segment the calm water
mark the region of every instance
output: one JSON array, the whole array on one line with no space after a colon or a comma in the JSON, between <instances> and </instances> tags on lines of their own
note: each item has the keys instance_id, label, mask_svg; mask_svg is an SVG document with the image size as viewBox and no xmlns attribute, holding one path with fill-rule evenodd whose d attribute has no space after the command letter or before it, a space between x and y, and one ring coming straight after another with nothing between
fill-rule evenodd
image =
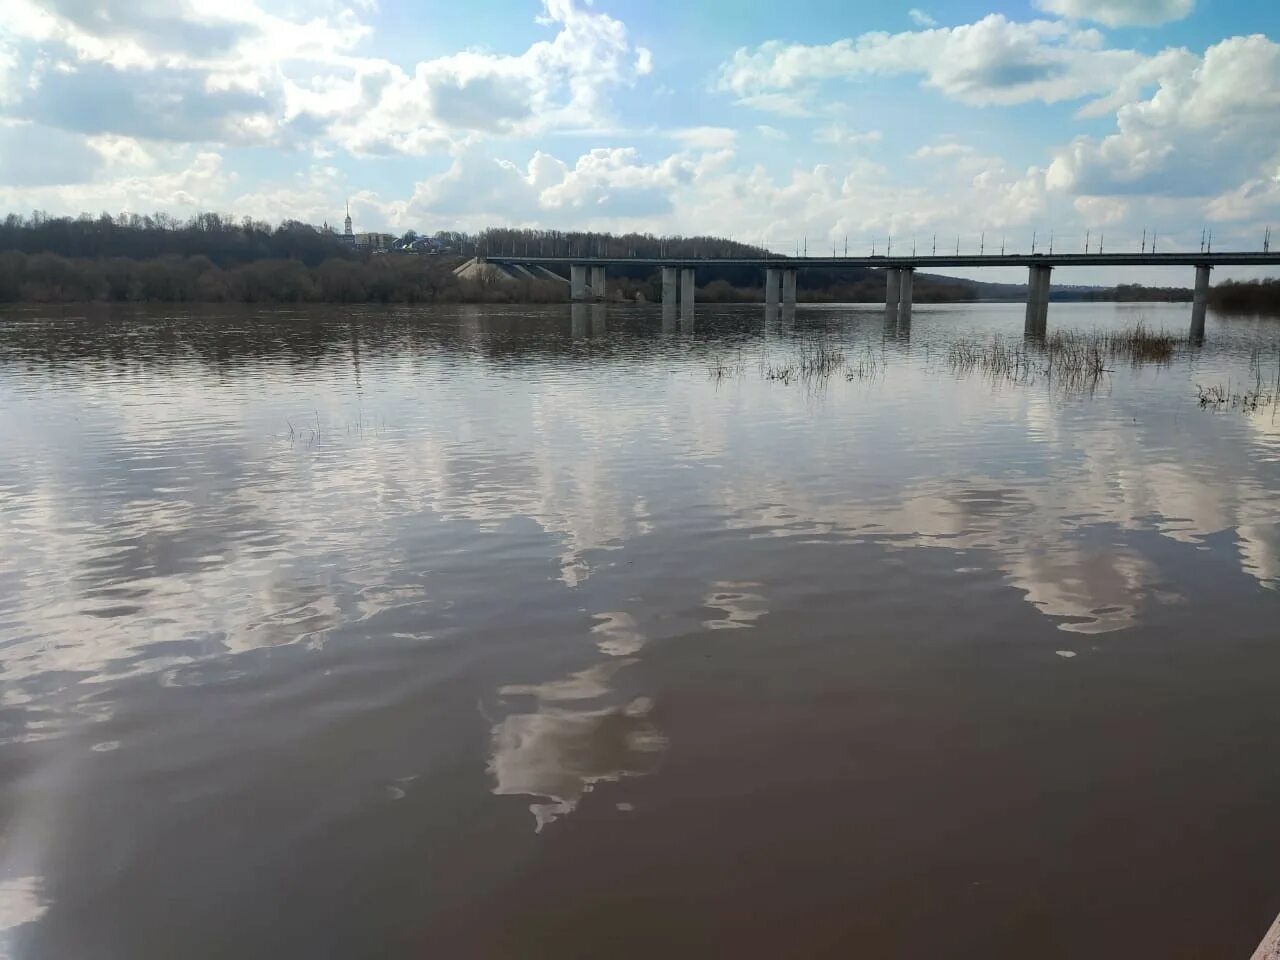
<instances>
[{"instance_id":1,"label":"calm water","mask_svg":"<svg viewBox=\"0 0 1280 960\"><path fill-rule=\"evenodd\" d=\"M655 308L116 312L10 310L0 318L0 947L13 958L764 957L1247 957L1280 907L1280 414L1201 407L1196 384L1243 391L1276 380L1280 321L1210 318L1206 343L1163 365L1115 368L1088 392L1043 379L1020 385L951 369L947 352L958 337L1021 339L1021 305L918 307L910 329L885 328L877 308L801 307L794 321L765 323L760 307L702 308L693 329L666 331ZM1050 329L1188 328L1188 306L1052 305ZM830 378L767 379L815 342L842 346L847 360Z\"/></svg>"}]
</instances>

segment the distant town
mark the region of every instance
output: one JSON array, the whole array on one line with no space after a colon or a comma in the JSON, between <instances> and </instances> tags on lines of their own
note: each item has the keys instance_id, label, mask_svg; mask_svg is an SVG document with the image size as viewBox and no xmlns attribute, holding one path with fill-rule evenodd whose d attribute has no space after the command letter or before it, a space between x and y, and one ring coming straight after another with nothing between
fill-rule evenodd
<instances>
[{"instance_id":1,"label":"distant town","mask_svg":"<svg viewBox=\"0 0 1280 960\"><path fill-rule=\"evenodd\" d=\"M353 231L353 222L348 205L345 211L343 232L339 236L327 221L323 224L322 231L337 236L354 250L367 253L385 253L394 252L437 255L457 252L454 246L439 237L420 235L412 229L400 236L378 232L365 232L357 233Z\"/></svg>"}]
</instances>

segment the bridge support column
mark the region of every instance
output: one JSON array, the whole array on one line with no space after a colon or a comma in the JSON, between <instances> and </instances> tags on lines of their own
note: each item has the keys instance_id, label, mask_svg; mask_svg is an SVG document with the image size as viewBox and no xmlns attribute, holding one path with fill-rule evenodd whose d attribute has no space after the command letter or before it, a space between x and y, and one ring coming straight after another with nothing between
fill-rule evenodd
<instances>
[{"instance_id":1,"label":"bridge support column","mask_svg":"<svg viewBox=\"0 0 1280 960\"><path fill-rule=\"evenodd\" d=\"M1042 336L1047 332L1047 317L1050 288L1051 266L1031 265L1029 272L1026 313L1024 331L1027 335Z\"/></svg>"},{"instance_id":2,"label":"bridge support column","mask_svg":"<svg viewBox=\"0 0 1280 960\"><path fill-rule=\"evenodd\" d=\"M886 296L885 305L886 321L896 323L900 299L902 272L899 268L889 268L884 271L886 286Z\"/></svg>"},{"instance_id":3,"label":"bridge support column","mask_svg":"<svg viewBox=\"0 0 1280 960\"><path fill-rule=\"evenodd\" d=\"M794 269L781 270L782 290L782 300L784 306L794 307L797 299L797 277L798 271Z\"/></svg>"},{"instance_id":4,"label":"bridge support column","mask_svg":"<svg viewBox=\"0 0 1280 960\"><path fill-rule=\"evenodd\" d=\"M591 269L591 291L593 299L598 300L605 300L607 292L606 285L606 270L604 266L593 266Z\"/></svg>"},{"instance_id":5,"label":"bridge support column","mask_svg":"<svg viewBox=\"0 0 1280 960\"><path fill-rule=\"evenodd\" d=\"M580 264L570 264L570 292L572 301L583 301L587 299L588 266Z\"/></svg>"},{"instance_id":6,"label":"bridge support column","mask_svg":"<svg viewBox=\"0 0 1280 960\"><path fill-rule=\"evenodd\" d=\"M900 323L910 323L912 304L914 267L906 267L901 270L899 296L898 319Z\"/></svg>"},{"instance_id":7,"label":"bridge support column","mask_svg":"<svg viewBox=\"0 0 1280 960\"><path fill-rule=\"evenodd\" d=\"M1051 286L1051 267L1046 266L1041 268L1042 272L1038 313L1038 328L1041 335L1047 333L1047 323Z\"/></svg>"},{"instance_id":8,"label":"bridge support column","mask_svg":"<svg viewBox=\"0 0 1280 960\"><path fill-rule=\"evenodd\" d=\"M678 290L678 268L665 266L661 268L662 302L664 306L670 304L673 308L677 302Z\"/></svg>"},{"instance_id":9,"label":"bridge support column","mask_svg":"<svg viewBox=\"0 0 1280 960\"><path fill-rule=\"evenodd\" d=\"M1204 338L1211 265L1207 264L1198 264L1196 268L1196 274L1193 303L1190 337L1194 340L1200 340Z\"/></svg>"},{"instance_id":10,"label":"bridge support column","mask_svg":"<svg viewBox=\"0 0 1280 960\"><path fill-rule=\"evenodd\" d=\"M680 313L681 319L690 320L694 317L696 294L695 289L695 272L693 268L681 268L680 273L681 277L680 290Z\"/></svg>"},{"instance_id":11,"label":"bridge support column","mask_svg":"<svg viewBox=\"0 0 1280 960\"><path fill-rule=\"evenodd\" d=\"M777 305L779 301L781 271L775 268L766 268L765 273L765 301L767 305Z\"/></svg>"},{"instance_id":12,"label":"bridge support column","mask_svg":"<svg viewBox=\"0 0 1280 960\"><path fill-rule=\"evenodd\" d=\"M1024 332L1029 335L1035 334L1038 320L1038 311L1040 272L1039 267L1033 265L1029 269L1027 287L1025 320L1024 321Z\"/></svg>"}]
</instances>

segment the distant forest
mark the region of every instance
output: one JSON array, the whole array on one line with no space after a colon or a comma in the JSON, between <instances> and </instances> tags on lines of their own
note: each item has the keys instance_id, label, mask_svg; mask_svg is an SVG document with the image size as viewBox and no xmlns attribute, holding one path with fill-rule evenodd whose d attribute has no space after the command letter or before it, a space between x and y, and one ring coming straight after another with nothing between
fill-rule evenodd
<instances>
[{"instance_id":1,"label":"distant forest","mask_svg":"<svg viewBox=\"0 0 1280 960\"><path fill-rule=\"evenodd\" d=\"M358 259L368 255L350 248L338 234L293 219L275 226L248 218L240 219L214 213L201 213L184 222L162 213L146 217L134 214L69 217L50 217L38 212L27 218L11 213L0 222L0 251L17 251L27 254L51 253L66 258L97 259L119 257L140 260L168 257L204 256L220 268L269 259L296 260L312 268L331 258ZM498 228L474 234L443 230L432 235L458 256L491 255L568 255L711 258L770 256L764 249L716 237L661 238L645 234L616 235L581 232L520 230Z\"/></svg>"},{"instance_id":2,"label":"distant forest","mask_svg":"<svg viewBox=\"0 0 1280 960\"><path fill-rule=\"evenodd\" d=\"M1210 303L1216 308L1226 311L1280 313L1280 280L1273 279L1242 282L1227 281L1210 288Z\"/></svg>"},{"instance_id":3,"label":"distant forest","mask_svg":"<svg viewBox=\"0 0 1280 960\"><path fill-rule=\"evenodd\" d=\"M575 255L706 258L771 256L761 248L717 237L660 238L651 235L493 229L477 234L442 232L435 234L450 255L371 254L350 248L339 235L294 220L272 225L205 212L183 222L163 214L60 218L36 214L30 217L10 215L0 222L0 301L59 302L91 301L234 302L555 302L567 297L563 284L531 281L507 283L457 279L452 271L463 258L480 254ZM800 290L802 299L828 301L874 301L884 298L884 274L864 268L837 269L803 269ZM709 303L762 300L762 271L756 267L709 266L698 270L700 298ZM659 278L652 266L610 268L610 286L620 297L656 300L661 296ZM976 300L977 286L967 281L917 276L915 295L920 302Z\"/></svg>"},{"instance_id":4,"label":"distant forest","mask_svg":"<svg viewBox=\"0 0 1280 960\"><path fill-rule=\"evenodd\" d=\"M1115 288L1091 292L1085 299L1127 302L1190 302L1193 298L1193 292L1190 288L1174 287L1152 287L1135 284L1119 284Z\"/></svg>"}]
</instances>

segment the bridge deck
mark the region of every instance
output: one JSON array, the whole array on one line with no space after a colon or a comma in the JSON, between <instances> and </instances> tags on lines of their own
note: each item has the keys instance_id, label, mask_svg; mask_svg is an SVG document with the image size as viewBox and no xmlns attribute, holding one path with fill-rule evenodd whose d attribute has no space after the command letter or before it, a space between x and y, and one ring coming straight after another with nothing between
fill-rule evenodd
<instances>
[{"instance_id":1,"label":"bridge deck","mask_svg":"<svg viewBox=\"0 0 1280 960\"><path fill-rule=\"evenodd\" d=\"M1057 267L1086 266L1230 266L1259 265L1280 267L1280 253L1246 252L1225 252L1121 253L966 255L827 257L687 258L646 257L485 255L478 259L499 263L557 265L678 267L721 266L743 266L785 269L812 267L826 268L857 267L913 268L922 270L951 267L1025 267L1035 265Z\"/></svg>"}]
</instances>

